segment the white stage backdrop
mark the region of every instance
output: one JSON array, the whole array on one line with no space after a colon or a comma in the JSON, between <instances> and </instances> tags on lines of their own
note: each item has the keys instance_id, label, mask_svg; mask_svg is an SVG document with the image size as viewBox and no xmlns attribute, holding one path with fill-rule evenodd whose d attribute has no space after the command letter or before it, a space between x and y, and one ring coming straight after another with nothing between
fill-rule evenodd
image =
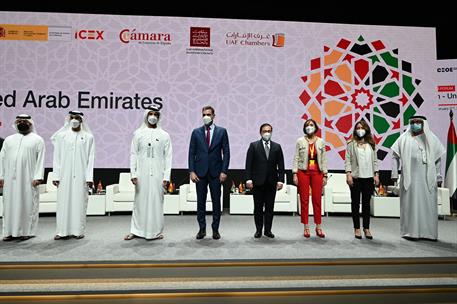
<instances>
[{"instance_id":1,"label":"white stage backdrop","mask_svg":"<svg viewBox=\"0 0 457 304\"><path fill-rule=\"evenodd\" d=\"M154 104L162 106L164 128L170 133L173 144L173 168L187 168L187 150L192 129L201 125L201 107L212 104L216 111L216 124L227 128L230 140L232 169L244 168L246 151L250 142L259 139L258 126L266 121L274 126L273 139L281 144L285 153L286 167L291 168L296 139L301 136L304 118L311 117L317 120L327 144L330 169L342 169L346 139L350 136L355 121L363 118L372 125L379 148L382 169L390 169L390 147L402 131L408 118L416 113L428 116L432 128L445 143L449 120L447 111L440 111L436 93L436 65L435 28L352 25L269 21L159 17L0 12L0 101L1 121L0 136L4 137L15 132L10 126L18 113L30 113L47 145L46 167L51 167L53 150L49 138L63 123L64 117L69 110L78 109L84 112L96 138L96 168L126 168L129 164L129 150L133 131L139 126L144 107Z\"/></svg>"},{"instance_id":2,"label":"white stage backdrop","mask_svg":"<svg viewBox=\"0 0 457 304\"><path fill-rule=\"evenodd\" d=\"M446 111L453 110L454 114L457 109L457 59L452 59L450 60L438 60L436 67L436 76L437 84L435 88L437 98L439 102L438 105L440 110Z\"/></svg>"}]
</instances>

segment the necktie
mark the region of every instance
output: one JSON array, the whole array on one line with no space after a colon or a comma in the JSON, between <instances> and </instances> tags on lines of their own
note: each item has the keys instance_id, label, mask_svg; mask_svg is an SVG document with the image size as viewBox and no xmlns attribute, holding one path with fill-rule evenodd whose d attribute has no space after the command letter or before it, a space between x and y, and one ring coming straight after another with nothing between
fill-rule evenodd
<instances>
[{"instance_id":1,"label":"necktie","mask_svg":"<svg viewBox=\"0 0 457 304\"><path fill-rule=\"evenodd\" d=\"M208 125L206 128L207 131L206 136L206 141L209 148L210 145L210 128Z\"/></svg>"},{"instance_id":2,"label":"necktie","mask_svg":"<svg viewBox=\"0 0 457 304\"><path fill-rule=\"evenodd\" d=\"M267 158L268 160L270 151L269 144L267 141L265 144L264 150L265 149L266 158Z\"/></svg>"}]
</instances>

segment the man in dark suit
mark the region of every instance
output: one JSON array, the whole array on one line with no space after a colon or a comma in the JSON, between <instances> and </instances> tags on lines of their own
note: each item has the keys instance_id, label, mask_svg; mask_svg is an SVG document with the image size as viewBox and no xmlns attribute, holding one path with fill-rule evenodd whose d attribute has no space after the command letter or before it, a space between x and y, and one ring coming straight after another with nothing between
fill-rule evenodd
<instances>
[{"instance_id":1,"label":"man in dark suit","mask_svg":"<svg viewBox=\"0 0 457 304\"><path fill-rule=\"evenodd\" d=\"M256 228L255 238L260 238L262 234L262 229L264 225L264 235L270 238L274 238L274 234L271 232L273 217L275 196L277 191L283 187L284 179L284 159L281 146L277 143L271 141L272 127L270 124L266 123L261 125L260 129L261 139L251 143L247 152L246 163L246 173L247 179L246 186L253 190L254 208L254 216Z\"/></svg>"},{"instance_id":2,"label":"man in dark suit","mask_svg":"<svg viewBox=\"0 0 457 304\"><path fill-rule=\"evenodd\" d=\"M214 109L210 106L205 106L202 110L202 115L204 126L194 129L191 136L189 151L189 170L191 180L196 183L197 201L197 218L199 225L199 231L196 236L197 240L206 237L206 218L205 220L206 207L207 189L209 184L213 210L213 220L212 225L213 235L213 239L220 239L219 227L221 212L221 184L226 180L229 164L230 156L229 141L226 129L215 125L213 122L215 115Z\"/></svg>"}]
</instances>

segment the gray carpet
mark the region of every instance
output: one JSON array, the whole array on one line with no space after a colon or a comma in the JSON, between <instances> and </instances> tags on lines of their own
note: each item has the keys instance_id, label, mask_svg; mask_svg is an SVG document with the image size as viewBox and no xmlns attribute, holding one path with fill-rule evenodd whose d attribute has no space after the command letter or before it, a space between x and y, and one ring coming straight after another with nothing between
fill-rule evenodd
<instances>
[{"instance_id":1,"label":"gray carpet","mask_svg":"<svg viewBox=\"0 0 457 304\"><path fill-rule=\"evenodd\" d=\"M273 229L276 239L253 239L254 229L253 216L233 216L226 214L222 215L220 231L222 238L216 241L211 238L211 217L207 216L207 237L203 240L194 240L198 229L195 213L181 216L165 216L165 239L154 241L147 241L143 239L123 240L124 235L129 233L130 215L120 215L88 217L86 235L84 239L78 240L54 241L55 217L51 216L40 217L37 236L27 241L0 242L0 262L69 261L129 261L152 260L215 260L238 259L309 259L362 258L417 257L457 257L457 220L439 220L439 240L435 242L422 240L415 242L402 239L399 235L399 218L372 218L371 229L374 237L372 241L366 239L358 240L353 237L352 221L350 216L331 216L323 218L323 228L327 236L325 239L318 239L313 232L311 239L306 239L302 236L303 228L299 216L285 215L275 215Z\"/></svg>"}]
</instances>

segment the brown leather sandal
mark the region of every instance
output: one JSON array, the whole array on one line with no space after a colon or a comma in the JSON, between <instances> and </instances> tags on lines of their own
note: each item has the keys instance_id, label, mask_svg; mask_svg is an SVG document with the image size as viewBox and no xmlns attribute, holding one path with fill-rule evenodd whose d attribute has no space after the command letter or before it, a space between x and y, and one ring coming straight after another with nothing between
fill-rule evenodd
<instances>
[{"instance_id":1,"label":"brown leather sandal","mask_svg":"<svg viewBox=\"0 0 457 304\"><path fill-rule=\"evenodd\" d=\"M160 240L164 238L164 236L162 235L158 235L158 236L153 238L147 239L145 240Z\"/></svg>"},{"instance_id":2,"label":"brown leather sandal","mask_svg":"<svg viewBox=\"0 0 457 304\"><path fill-rule=\"evenodd\" d=\"M136 238L136 235L135 235L131 233L127 235L124 237L124 240L128 241L133 239Z\"/></svg>"}]
</instances>

